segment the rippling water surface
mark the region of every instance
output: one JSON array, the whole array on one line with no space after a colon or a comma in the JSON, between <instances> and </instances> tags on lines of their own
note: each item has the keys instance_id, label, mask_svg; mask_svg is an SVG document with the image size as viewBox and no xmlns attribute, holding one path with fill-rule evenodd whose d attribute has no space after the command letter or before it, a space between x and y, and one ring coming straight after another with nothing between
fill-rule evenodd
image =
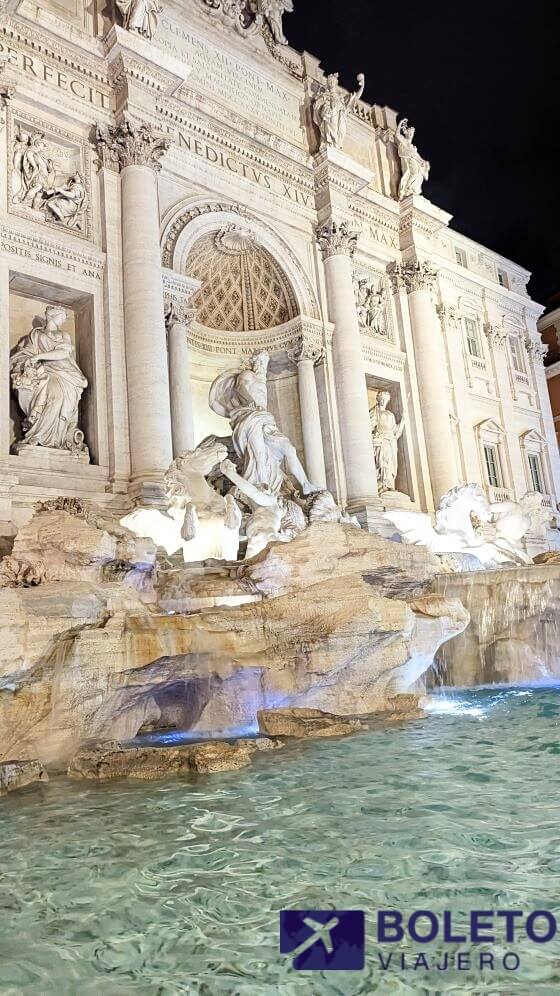
<instances>
[{"instance_id":1,"label":"rippling water surface","mask_svg":"<svg viewBox=\"0 0 560 996\"><path fill-rule=\"evenodd\" d=\"M380 727L348 739L307 743L258 757L251 769L207 778L99 785L61 780L0 801L0 993L8 994L125 996L129 994L252 994L481 993L558 993L560 989L560 943L515 946L523 962L518 973L466 971L379 971L373 912L379 908L452 910L461 924L470 909L549 909L560 917L559 690L508 690L480 691L443 701L426 719L389 728ZM278 952L278 911L283 908L332 908L363 908L369 915L367 966L365 973L297 974ZM444 950L436 943L424 949L429 957ZM509 949L497 943L494 954Z\"/></svg>"}]
</instances>

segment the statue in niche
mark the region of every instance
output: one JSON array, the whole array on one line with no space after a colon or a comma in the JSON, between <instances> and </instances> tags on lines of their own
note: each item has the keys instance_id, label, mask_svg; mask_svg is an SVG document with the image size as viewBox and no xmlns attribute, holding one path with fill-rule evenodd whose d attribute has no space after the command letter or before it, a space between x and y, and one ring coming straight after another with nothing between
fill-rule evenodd
<instances>
[{"instance_id":1,"label":"statue in niche","mask_svg":"<svg viewBox=\"0 0 560 996\"><path fill-rule=\"evenodd\" d=\"M411 195L420 195L424 181L428 179L430 171L430 163L422 158L413 142L415 129L408 125L408 119L404 118L399 122L396 132L396 142L401 165L401 178L398 193L398 199L402 200Z\"/></svg>"},{"instance_id":2,"label":"statue in niche","mask_svg":"<svg viewBox=\"0 0 560 996\"><path fill-rule=\"evenodd\" d=\"M372 432L376 473L379 493L395 490L395 484L398 468L398 442L405 428L405 421L404 416L398 423L392 412L387 409L391 398L390 392L383 390L378 393L375 406L370 410L370 421Z\"/></svg>"},{"instance_id":3,"label":"statue in niche","mask_svg":"<svg viewBox=\"0 0 560 996\"><path fill-rule=\"evenodd\" d=\"M23 427L24 440L20 447L42 446L70 452L77 455L87 453L83 434L78 427L78 407L83 392L89 383L76 363L71 336L61 328L67 318L67 313L60 305L47 306L44 319L40 320L17 344L11 352L10 363L11 383L18 396L18 402L26 417Z\"/></svg>"},{"instance_id":4,"label":"statue in niche","mask_svg":"<svg viewBox=\"0 0 560 996\"><path fill-rule=\"evenodd\" d=\"M322 144L341 149L346 136L348 115L352 112L363 95L365 84L365 77L362 73L357 76L358 89L354 94L344 95L339 85L339 74L332 74L327 77L326 86L323 92L316 97L313 106L313 119L320 132Z\"/></svg>"},{"instance_id":5,"label":"statue in niche","mask_svg":"<svg viewBox=\"0 0 560 996\"><path fill-rule=\"evenodd\" d=\"M270 357L264 350L253 354L248 368L228 371L216 378L210 389L209 402L211 408L216 414L229 419L232 429L233 447L240 463L240 472L244 480L257 487L267 489L273 494L279 494L286 478L284 467L300 486L303 496L321 490L309 481L292 443L280 430L273 415L268 409L267 376Z\"/></svg>"},{"instance_id":6,"label":"statue in niche","mask_svg":"<svg viewBox=\"0 0 560 996\"><path fill-rule=\"evenodd\" d=\"M64 224L69 228L81 229L83 225L83 217L88 205L88 197L81 174L77 173L68 178L63 185L43 192L45 214L53 220Z\"/></svg>"},{"instance_id":7,"label":"statue in niche","mask_svg":"<svg viewBox=\"0 0 560 996\"><path fill-rule=\"evenodd\" d=\"M133 31L141 35L150 41L156 32L160 16L164 8L155 0L115 0L123 19L123 25L126 30Z\"/></svg>"},{"instance_id":8,"label":"statue in niche","mask_svg":"<svg viewBox=\"0 0 560 996\"><path fill-rule=\"evenodd\" d=\"M121 524L139 537L149 537L171 555L182 549L184 562L190 563L213 559L232 561L237 559L242 518L239 507L232 495L223 496L210 485L206 479L228 456L227 446L215 436L211 436L201 442L195 450L183 453L174 460L164 478L168 504L166 513L156 509L138 508L121 520Z\"/></svg>"},{"instance_id":9,"label":"statue in niche","mask_svg":"<svg viewBox=\"0 0 560 996\"><path fill-rule=\"evenodd\" d=\"M35 210L41 210L44 191L53 187L56 179L56 172L52 158L48 157L44 133L37 132L32 134L18 129L15 139L13 159L13 168L19 183L19 188L13 196L14 203L26 204Z\"/></svg>"},{"instance_id":10,"label":"statue in niche","mask_svg":"<svg viewBox=\"0 0 560 996\"><path fill-rule=\"evenodd\" d=\"M379 335L386 335L385 320L385 289L382 284L377 290L372 281L367 278L355 278L355 292L358 317L361 327Z\"/></svg>"},{"instance_id":11,"label":"statue in niche","mask_svg":"<svg viewBox=\"0 0 560 996\"><path fill-rule=\"evenodd\" d=\"M283 15L294 11L293 0L257 0L255 7L256 12L262 14L269 28L273 38L276 43L282 45L287 45L288 41L283 30Z\"/></svg>"}]
</instances>

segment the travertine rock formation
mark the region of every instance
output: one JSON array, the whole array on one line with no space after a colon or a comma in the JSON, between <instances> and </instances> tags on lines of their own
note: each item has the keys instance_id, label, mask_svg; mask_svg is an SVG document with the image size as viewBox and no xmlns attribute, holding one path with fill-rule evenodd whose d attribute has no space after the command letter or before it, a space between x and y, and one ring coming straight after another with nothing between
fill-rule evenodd
<instances>
[{"instance_id":1,"label":"travertine rock formation","mask_svg":"<svg viewBox=\"0 0 560 996\"><path fill-rule=\"evenodd\" d=\"M44 782L48 781L48 775L43 766L38 760L29 760L27 761L8 761L0 765L0 796L38 782Z\"/></svg>"},{"instance_id":2,"label":"travertine rock formation","mask_svg":"<svg viewBox=\"0 0 560 996\"><path fill-rule=\"evenodd\" d=\"M315 709L289 709L261 710L258 714L259 729L262 733L275 737L300 738L317 738L339 736L346 736L360 729L362 725L359 720L349 720Z\"/></svg>"},{"instance_id":3,"label":"travertine rock formation","mask_svg":"<svg viewBox=\"0 0 560 996\"><path fill-rule=\"evenodd\" d=\"M37 758L58 768L65 766L88 739L129 741L146 725L192 730L202 737L230 736L257 729L257 711L279 708L318 709L346 717L392 708L391 698L409 690L430 665L437 647L465 628L469 617L458 601L440 599L437 603L422 593L436 569L427 551L399 545L348 526L315 524L290 544L274 545L242 568L238 580L227 576L228 596L242 600L251 589L251 603L222 605L187 614L171 614L165 600L165 573L150 596L132 587L128 573L99 571L99 543L106 543L94 526L89 548L80 546L78 578L0 590L0 758ZM29 546L18 536L18 555L28 562L65 547L55 564L59 576L64 578L73 554L53 530L26 526ZM72 521L72 536L82 540L90 524Z\"/></svg>"}]
</instances>

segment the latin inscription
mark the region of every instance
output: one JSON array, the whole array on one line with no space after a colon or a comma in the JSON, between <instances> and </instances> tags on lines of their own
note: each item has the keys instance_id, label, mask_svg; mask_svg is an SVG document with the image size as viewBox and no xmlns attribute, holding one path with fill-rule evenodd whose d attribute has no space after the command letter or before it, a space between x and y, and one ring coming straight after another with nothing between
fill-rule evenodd
<instances>
[{"instance_id":1,"label":"latin inscription","mask_svg":"<svg viewBox=\"0 0 560 996\"><path fill-rule=\"evenodd\" d=\"M110 108L111 104L109 96L88 83L83 81L47 64L35 55L29 55L9 46L4 42L0 42L0 54L9 66L16 68L29 77L42 83L49 84L95 107L102 109Z\"/></svg>"},{"instance_id":2,"label":"latin inscription","mask_svg":"<svg viewBox=\"0 0 560 996\"><path fill-rule=\"evenodd\" d=\"M12 235L4 230L0 236L0 251L12 256L48 265L54 269L67 273L72 273L92 279L100 279L103 272L103 265L93 260L82 259L65 250L52 245L47 248L38 248L30 242Z\"/></svg>"},{"instance_id":3,"label":"latin inscription","mask_svg":"<svg viewBox=\"0 0 560 996\"><path fill-rule=\"evenodd\" d=\"M186 64L191 70L186 83L188 87L211 98L233 110L241 116L259 122L271 132L302 145L299 102L297 97L231 55L196 36L168 18L162 17L157 42L173 56Z\"/></svg>"},{"instance_id":4,"label":"latin inscription","mask_svg":"<svg viewBox=\"0 0 560 996\"><path fill-rule=\"evenodd\" d=\"M244 162L240 159L188 134L178 131L178 144L180 148L184 148L212 164L217 165L258 185L264 189L278 193L295 203L304 206L311 206L313 202L311 193L305 192L281 180L272 174Z\"/></svg>"}]
</instances>

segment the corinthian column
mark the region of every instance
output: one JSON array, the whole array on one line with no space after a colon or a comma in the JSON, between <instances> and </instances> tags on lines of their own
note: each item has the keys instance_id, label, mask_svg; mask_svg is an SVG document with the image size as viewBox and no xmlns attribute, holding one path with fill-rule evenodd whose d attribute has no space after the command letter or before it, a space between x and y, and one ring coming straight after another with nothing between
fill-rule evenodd
<instances>
[{"instance_id":1,"label":"corinthian column","mask_svg":"<svg viewBox=\"0 0 560 996\"><path fill-rule=\"evenodd\" d=\"M173 452L174 459L181 454L194 449L194 429L192 395L190 379L190 364L188 338L188 329L195 316L195 309L181 308L175 304L169 304L165 315L168 340L170 395L171 405L171 421Z\"/></svg>"},{"instance_id":2,"label":"corinthian column","mask_svg":"<svg viewBox=\"0 0 560 996\"><path fill-rule=\"evenodd\" d=\"M318 230L317 238L324 259L329 317L335 327L333 339L333 359L338 405L339 421L349 507L352 511L362 511L373 503L378 504L377 487L360 329L356 308L353 283L352 260L356 247L357 233L351 231L346 223L331 223Z\"/></svg>"},{"instance_id":3,"label":"corinthian column","mask_svg":"<svg viewBox=\"0 0 560 996\"><path fill-rule=\"evenodd\" d=\"M154 132L151 125L134 123L127 118L121 125L104 130L98 129L97 142L105 165L114 164L121 172L123 280L126 358L132 478L139 486L139 494L146 493L145 486L158 485L172 458L169 383L161 265L157 179L156 174L161 168L160 159L171 143L167 138Z\"/></svg>"},{"instance_id":4,"label":"corinthian column","mask_svg":"<svg viewBox=\"0 0 560 996\"><path fill-rule=\"evenodd\" d=\"M326 474L320 416L320 410L314 369L315 365L323 359L324 355L323 350L314 347L302 340L299 345L288 353L289 358L297 365L300 408L305 457L305 462L307 474L312 483L326 489Z\"/></svg>"},{"instance_id":5,"label":"corinthian column","mask_svg":"<svg viewBox=\"0 0 560 996\"><path fill-rule=\"evenodd\" d=\"M395 289L407 291L423 424L433 496L436 506L443 494L458 484L453 436L450 419L450 401L446 354L440 324L431 294L437 275L436 271L425 261L394 265L391 273Z\"/></svg>"}]
</instances>

